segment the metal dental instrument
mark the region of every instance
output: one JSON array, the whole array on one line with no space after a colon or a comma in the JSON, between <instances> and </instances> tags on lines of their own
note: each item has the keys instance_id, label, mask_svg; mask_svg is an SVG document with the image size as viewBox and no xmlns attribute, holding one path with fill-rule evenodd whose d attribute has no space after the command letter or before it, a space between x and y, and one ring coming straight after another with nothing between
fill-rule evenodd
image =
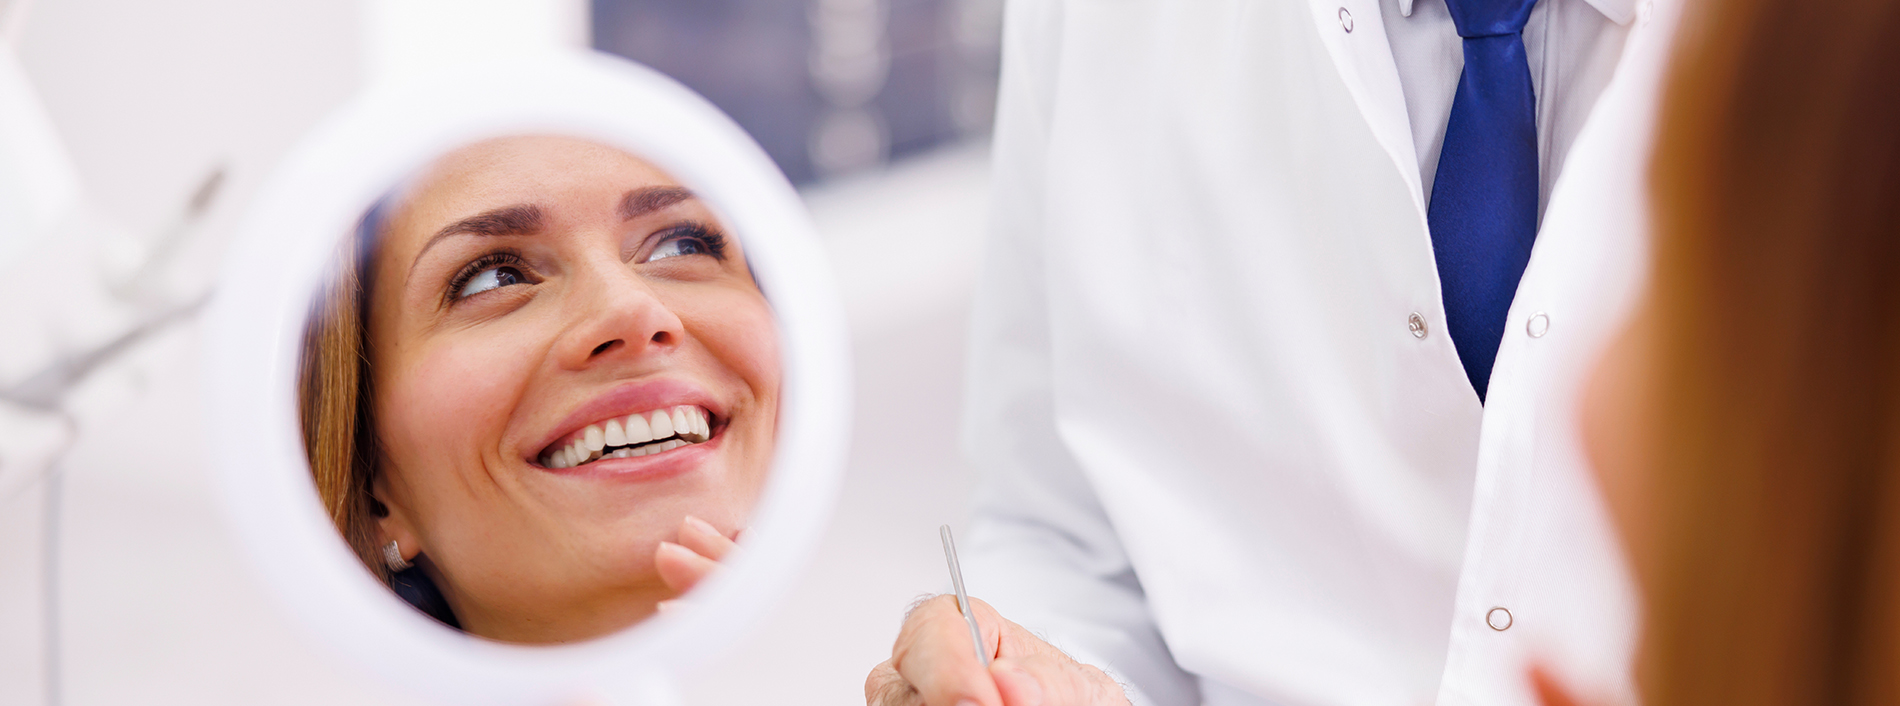
<instances>
[{"instance_id":1,"label":"metal dental instrument","mask_svg":"<svg viewBox=\"0 0 1900 706\"><path fill-rule=\"evenodd\" d=\"M940 534L959 609L969 628L973 646L981 663L986 669L991 661L987 651L983 648L980 630L971 608L964 584L950 527L944 524L940 529Z\"/></svg>"}]
</instances>

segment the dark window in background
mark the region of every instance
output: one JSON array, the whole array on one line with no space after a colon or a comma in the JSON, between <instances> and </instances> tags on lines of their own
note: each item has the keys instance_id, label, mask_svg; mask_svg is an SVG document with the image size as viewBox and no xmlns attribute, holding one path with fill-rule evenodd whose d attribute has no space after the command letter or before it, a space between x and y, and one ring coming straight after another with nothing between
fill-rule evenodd
<instances>
[{"instance_id":1,"label":"dark window in background","mask_svg":"<svg viewBox=\"0 0 1900 706\"><path fill-rule=\"evenodd\" d=\"M753 135L795 184L871 167L954 140L987 133L992 116L997 72L1001 0L592 0L593 46L654 67L705 95Z\"/></svg>"}]
</instances>

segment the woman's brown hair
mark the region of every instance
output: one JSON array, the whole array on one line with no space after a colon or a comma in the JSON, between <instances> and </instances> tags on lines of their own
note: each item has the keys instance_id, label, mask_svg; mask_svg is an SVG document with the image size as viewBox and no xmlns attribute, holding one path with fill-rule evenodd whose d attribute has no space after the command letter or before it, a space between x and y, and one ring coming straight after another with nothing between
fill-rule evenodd
<instances>
[{"instance_id":1,"label":"woman's brown hair","mask_svg":"<svg viewBox=\"0 0 1900 706\"><path fill-rule=\"evenodd\" d=\"M1652 308L1657 374L1647 536L1636 567L1646 609L1637 669L1638 688L1646 705L1900 704L1900 3L1889 0L1701 0L1688 9L1666 93L1652 176L1657 232Z\"/></svg>"},{"instance_id":2,"label":"woman's brown hair","mask_svg":"<svg viewBox=\"0 0 1900 706\"><path fill-rule=\"evenodd\" d=\"M375 440L366 317L366 267L375 210L354 238L345 238L336 257L331 278L313 306L305 334L299 384L301 421L305 448L319 496L332 521L365 566L382 581L390 578L378 548L375 522L382 512L372 492L379 454Z\"/></svg>"}]
</instances>

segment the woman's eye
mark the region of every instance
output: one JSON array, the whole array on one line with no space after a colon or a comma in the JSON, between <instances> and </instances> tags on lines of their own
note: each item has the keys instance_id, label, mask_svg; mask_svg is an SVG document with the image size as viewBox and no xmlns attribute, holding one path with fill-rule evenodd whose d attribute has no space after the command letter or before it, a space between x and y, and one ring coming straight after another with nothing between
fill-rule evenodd
<instances>
[{"instance_id":1,"label":"woman's eye","mask_svg":"<svg viewBox=\"0 0 1900 706\"><path fill-rule=\"evenodd\" d=\"M704 241L696 237L677 237L662 243L648 256L647 261L651 262L677 256L700 254L712 254L712 248Z\"/></svg>"},{"instance_id":2,"label":"woman's eye","mask_svg":"<svg viewBox=\"0 0 1900 706\"><path fill-rule=\"evenodd\" d=\"M464 298L486 291L525 282L525 278L519 270L512 266L496 266L484 270L471 277L457 295L457 299Z\"/></svg>"}]
</instances>

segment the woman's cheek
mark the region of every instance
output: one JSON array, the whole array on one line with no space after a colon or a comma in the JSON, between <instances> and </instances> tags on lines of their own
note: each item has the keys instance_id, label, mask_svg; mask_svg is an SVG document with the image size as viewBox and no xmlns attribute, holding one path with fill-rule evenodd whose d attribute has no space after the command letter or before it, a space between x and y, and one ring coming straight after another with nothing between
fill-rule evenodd
<instances>
[{"instance_id":1,"label":"woman's cheek","mask_svg":"<svg viewBox=\"0 0 1900 706\"><path fill-rule=\"evenodd\" d=\"M497 448L517 391L521 388L521 372L510 366L521 366L520 357L507 355L506 349L482 340L431 346L417 357L407 373L399 376L398 389L393 390L387 410L400 418L413 452L463 459L479 458L483 451Z\"/></svg>"},{"instance_id":2,"label":"woman's cheek","mask_svg":"<svg viewBox=\"0 0 1900 706\"><path fill-rule=\"evenodd\" d=\"M756 292L741 292L721 299L720 306L708 309L702 319L706 322L710 340L706 342L716 358L727 368L741 378L761 402L775 402L780 384L781 368L776 323L767 304Z\"/></svg>"}]
</instances>

